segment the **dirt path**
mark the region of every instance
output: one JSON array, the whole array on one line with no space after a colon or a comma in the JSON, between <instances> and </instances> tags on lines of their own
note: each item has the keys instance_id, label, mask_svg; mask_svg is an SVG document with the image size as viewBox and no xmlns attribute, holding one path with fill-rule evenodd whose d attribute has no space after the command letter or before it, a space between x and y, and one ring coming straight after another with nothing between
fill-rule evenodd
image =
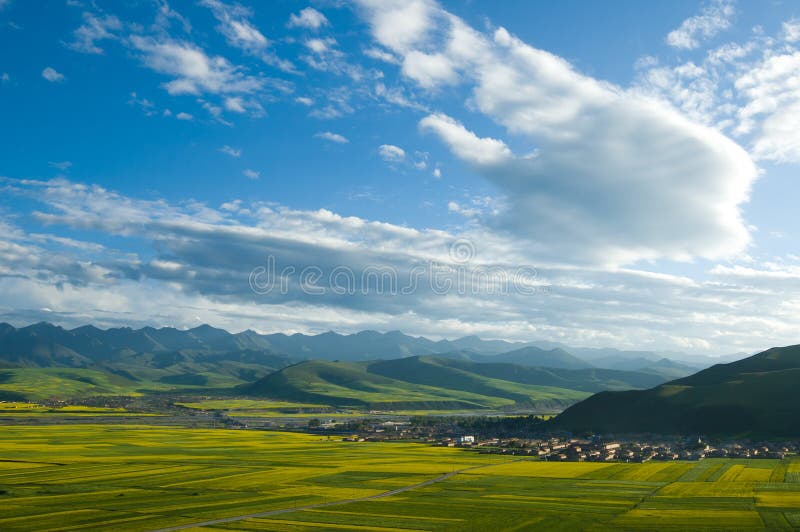
<instances>
[{"instance_id":1,"label":"dirt path","mask_svg":"<svg viewBox=\"0 0 800 532\"><path fill-rule=\"evenodd\" d=\"M158 529L152 532L167 532L209 526L255 518L271 516L300 511L328 507L372 500L388 497L408 491L428 486L448 479L458 474L471 470L488 467L501 464L486 464L453 471L423 482L365 497L345 499L329 502L319 503L254 513L185 524L166 528Z\"/></svg>"}]
</instances>

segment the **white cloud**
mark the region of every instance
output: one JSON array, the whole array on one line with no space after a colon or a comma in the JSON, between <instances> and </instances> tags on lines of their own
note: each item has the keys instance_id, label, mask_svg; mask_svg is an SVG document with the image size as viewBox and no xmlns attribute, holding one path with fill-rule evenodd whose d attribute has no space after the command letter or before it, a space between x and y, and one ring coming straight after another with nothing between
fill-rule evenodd
<instances>
[{"instance_id":1,"label":"white cloud","mask_svg":"<svg viewBox=\"0 0 800 532\"><path fill-rule=\"evenodd\" d=\"M441 56L454 72L453 77L408 76L423 88L436 88L437 83L457 82L472 85L470 108L481 112L536 149L529 153L514 153L504 140L477 135L453 117L434 112L420 122L422 130L435 132L450 148L453 153L495 184L507 197L505 208L495 219L485 221L495 229L528 240L540 256L569 257L576 261L615 263L664 258L680 260L731 255L742 251L751 239L740 212L758 172L746 152L716 130L694 123L662 102L578 73L562 58L527 45L501 27L489 35L480 34L434 4L426 3L426 22L399 40L394 33L384 34L384 23L401 7L370 2L365 10L376 41L407 58L418 53Z\"/></svg>"},{"instance_id":2,"label":"white cloud","mask_svg":"<svg viewBox=\"0 0 800 532\"><path fill-rule=\"evenodd\" d=\"M794 43L800 41L800 19L791 19L791 20L784 22L782 26L784 39L790 43Z\"/></svg>"},{"instance_id":3,"label":"white cloud","mask_svg":"<svg viewBox=\"0 0 800 532\"><path fill-rule=\"evenodd\" d=\"M227 110L239 113L243 113L247 111L246 110L244 104L244 100L240 97L229 97L225 99L225 107Z\"/></svg>"},{"instance_id":4,"label":"white cloud","mask_svg":"<svg viewBox=\"0 0 800 532\"><path fill-rule=\"evenodd\" d=\"M311 7L303 8L298 14L291 14L291 15L287 24L288 27L298 27L317 30L324 26L329 25L329 22L325 15Z\"/></svg>"},{"instance_id":5,"label":"white cloud","mask_svg":"<svg viewBox=\"0 0 800 532\"><path fill-rule=\"evenodd\" d=\"M513 154L503 141L491 138L479 138L460 123L448 116L441 114L427 116L419 122L421 129L433 131L444 139L458 157L476 165L498 165L507 164L513 160Z\"/></svg>"},{"instance_id":6,"label":"white cloud","mask_svg":"<svg viewBox=\"0 0 800 532\"><path fill-rule=\"evenodd\" d=\"M800 117L800 97L797 89L800 85L797 71L800 66L800 50L792 41L797 22L793 19L784 23L778 35L770 36L755 31L744 42L729 42L706 51L704 59L672 65L662 62L640 71L637 88L648 94L669 101L691 118L722 131L728 132L748 148L753 158L780 163L800 162L800 135L794 125Z\"/></svg>"},{"instance_id":7,"label":"white cloud","mask_svg":"<svg viewBox=\"0 0 800 532\"><path fill-rule=\"evenodd\" d=\"M157 32L168 32L171 27L174 22L184 33L188 34L192 32L192 26L188 19L170 7L167 0L157 0L154 2L156 9L155 20L151 28Z\"/></svg>"},{"instance_id":8,"label":"white cloud","mask_svg":"<svg viewBox=\"0 0 800 532\"><path fill-rule=\"evenodd\" d=\"M681 49L694 49L700 46L701 40L712 38L721 31L729 28L735 12L733 4L730 0L715 0L703 8L700 14L684 20L680 27L670 32L667 36L666 41L670 46Z\"/></svg>"},{"instance_id":9,"label":"white cloud","mask_svg":"<svg viewBox=\"0 0 800 532\"><path fill-rule=\"evenodd\" d=\"M305 41L305 46L314 52L318 54L323 54L331 50L336 44L335 39L328 37L324 38L315 38L309 39Z\"/></svg>"},{"instance_id":10,"label":"white cloud","mask_svg":"<svg viewBox=\"0 0 800 532\"><path fill-rule=\"evenodd\" d=\"M306 106L311 106L314 104L314 100L310 98L306 97L295 97L295 102L299 103Z\"/></svg>"},{"instance_id":11,"label":"white cloud","mask_svg":"<svg viewBox=\"0 0 800 532\"><path fill-rule=\"evenodd\" d=\"M232 157L236 158L240 157L242 153L241 149L232 148L231 146L225 145L224 145L219 151L228 155Z\"/></svg>"},{"instance_id":12,"label":"white cloud","mask_svg":"<svg viewBox=\"0 0 800 532\"><path fill-rule=\"evenodd\" d=\"M436 3L426 0L360 0L358 3L365 12L373 34L378 41L396 52L404 54L418 44L422 43L433 26L433 18L437 15Z\"/></svg>"},{"instance_id":13,"label":"white cloud","mask_svg":"<svg viewBox=\"0 0 800 532\"><path fill-rule=\"evenodd\" d=\"M175 78L164 85L167 91L172 95L185 94L199 95L204 93L221 94L250 94L257 93L263 89L265 83L262 79L244 74L241 69L233 65L222 56L209 56L202 50L191 43L171 40L157 40L153 38L135 35L130 38L131 46L143 53L144 64L152 70Z\"/></svg>"},{"instance_id":14,"label":"white cloud","mask_svg":"<svg viewBox=\"0 0 800 532\"><path fill-rule=\"evenodd\" d=\"M99 15L86 12L83 15L83 24L76 29L73 33L73 40L67 45L72 49L83 53L96 54L101 54L105 51L97 45L99 41L118 38L115 33L122 29L122 23L116 16L110 15Z\"/></svg>"},{"instance_id":15,"label":"white cloud","mask_svg":"<svg viewBox=\"0 0 800 532\"><path fill-rule=\"evenodd\" d=\"M270 48L271 42L250 20L253 14L249 8L236 4L227 4L218 0L201 0L201 4L209 8L220 24L217 28L218 32L224 36L229 45L240 49L260 59L268 64L286 72L295 73L295 67L290 61L279 58Z\"/></svg>"},{"instance_id":16,"label":"white cloud","mask_svg":"<svg viewBox=\"0 0 800 532\"><path fill-rule=\"evenodd\" d=\"M307 39L302 43L311 52L300 57L307 65L316 70L328 72L349 77L351 81L359 84L370 78L381 78L382 72L368 70L358 64L349 62L345 53L337 48L338 42L332 37L316 37Z\"/></svg>"},{"instance_id":17,"label":"white cloud","mask_svg":"<svg viewBox=\"0 0 800 532\"><path fill-rule=\"evenodd\" d=\"M797 126L800 121L800 50L782 54L775 54L756 64L736 79L735 89L746 98L746 104L738 111L738 116L741 121L737 131L741 133L754 133L755 137L752 148L755 157L779 162L800 162L800 130Z\"/></svg>"},{"instance_id":18,"label":"white cloud","mask_svg":"<svg viewBox=\"0 0 800 532\"><path fill-rule=\"evenodd\" d=\"M315 137L318 138L341 144L348 143L349 141L347 138L339 134L327 131L315 134Z\"/></svg>"},{"instance_id":19,"label":"white cloud","mask_svg":"<svg viewBox=\"0 0 800 532\"><path fill-rule=\"evenodd\" d=\"M47 164L51 167L62 171L65 171L72 167L72 162L70 161L51 161Z\"/></svg>"},{"instance_id":20,"label":"white cloud","mask_svg":"<svg viewBox=\"0 0 800 532\"><path fill-rule=\"evenodd\" d=\"M42 318L40 308L52 309L49 319L77 325L87 323L138 324L136 316L147 316L145 321L156 325L189 323L199 314L205 322L237 330L263 325L263 315L270 315L269 330L342 331L403 329L406 333L450 337L471 334L521 340L545 339L580 345L723 352L747 351L794 342L800 322L800 265L795 258L774 264L726 264L707 272L708 281L632 268L585 268L542 263L528 247L477 227L461 233L430 229L423 230L340 215L326 210L300 211L273 204L229 200L216 209L194 201L144 200L115 193L98 186L65 181L4 180L4 193L24 196L36 206L28 218L47 232L33 234L0 220L0 319L30 322ZM547 291L495 293L469 292L437 293L429 288L427 276L418 280L417 289L391 297L371 292L345 297L333 293L325 275L319 284L328 289L322 296L303 293L297 274L286 277L288 290L257 294L248 285L248 274L269 256L277 258L276 271L291 265L297 272L314 265L327 274L340 265L358 273L371 264L393 268L403 286L413 268L428 264L451 265L450 246L465 239L472 243L473 257L467 264L467 283L473 282L489 267L513 272L520 265L537 267L525 280L525 286L550 287ZM58 234L61 229L113 236L114 243L135 242L136 252L106 249L91 242L73 241ZM457 202L459 208L491 209L491 198L473 198Z\"/></svg>"},{"instance_id":21,"label":"white cloud","mask_svg":"<svg viewBox=\"0 0 800 532\"><path fill-rule=\"evenodd\" d=\"M191 121L195 118L191 114L184 112L179 112L176 116L177 119L183 121Z\"/></svg>"},{"instance_id":22,"label":"white cloud","mask_svg":"<svg viewBox=\"0 0 800 532\"><path fill-rule=\"evenodd\" d=\"M441 53L436 53L430 54L417 51L411 51L405 57L402 67L403 74L408 77L416 81L421 86L428 89L448 84L453 84L459 80L454 67L449 57Z\"/></svg>"},{"instance_id":23,"label":"white cloud","mask_svg":"<svg viewBox=\"0 0 800 532\"><path fill-rule=\"evenodd\" d=\"M433 171L432 174L434 178L439 179L442 177L442 173L440 169L441 168L436 167Z\"/></svg>"},{"instance_id":24,"label":"white cloud","mask_svg":"<svg viewBox=\"0 0 800 532\"><path fill-rule=\"evenodd\" d=\"M217 0L202 0L202 4L210 9L220 23L218 29L228 42L232 46L246 50L252 50L259 51L265 49L269 44L268 40L248 19L252 14L250 10L238 5L229 5Z\"/></svg>"},{"instance_id":25,"label":"white cloud","mask_svg":"<svg viewBox=\"0 0 800 532\"><path fill-rule=\"evenodd\" d=\"M139 107L143 111L146 116L152 116L156 114L156 107L154 103L148 99L143 97L139 97L136 92L131 92L128 102L129 105L133 105ZM172 113L168 110L164 110L164 116L168 116Z\"/></svg>"},{"instance_id":26,"label":"white cloud","mask_svg":"<svg viewBox=\"0 0 800 532\"><path fill-rule=\"evenodd\" d=\"M401 148L397 146L388 144L384 144L378 147L379 154L385 161L390 162L400 162L404 160L406 155L405 151Z\"/></svg>"},{"instance_id":27,"label":"white cloud","mask_svg":"<svg viewBox=\"0 0 800 532\"><path fill-rule=\"evenodd\" d=\"M260 172L252 169L247 169L243 170L243 175L249 179L254 180L258 180L260 177Z\"/></svg>"},{"instance_id":28,"label":"white cloud","mask_svg":"<svg viewBox=\"0 0 800 532\"><path fill-rule=\"evenodd\" d=\"M468 218L473 218L479 216L481 212L480 208L463 206L455 201L449 201L447 205L448 211L452 213L455 213Z\"/></svg>"},{"instance_id":29,"label":"white cloud","mask_svg":"<svg viewBox=\"0 0 800 532\"><path fill-rule=\"evenodd\" d=\"M65 77L64 75L58 72L53 68L48 66L43 70L41 74L43 78L52 83L58 83L64 81Z\"/></svg>"},{"instance_id":30,"label":"white cloud","mask_svg":"<svg viewBox=\"0 0 800 532\"><path fill-rule=\"evenodd\" d=\"M381 61L392 64L399 64L399 61L396 56L387 51L377 47L371 47L364 50L364 55L371 58L376 60Z\"/></svg>"}]
</instances>

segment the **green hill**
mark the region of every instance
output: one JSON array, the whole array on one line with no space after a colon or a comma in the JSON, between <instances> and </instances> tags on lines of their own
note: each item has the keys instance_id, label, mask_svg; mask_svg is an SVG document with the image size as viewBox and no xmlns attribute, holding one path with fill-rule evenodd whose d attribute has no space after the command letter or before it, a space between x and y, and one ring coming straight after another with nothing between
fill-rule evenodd
<instances>
[{"instance_id":1,"label":"green hill","mask_svg":"<svg viewBox=\"0 0 800 532\"><path fill-rule=\"evenodd\" d=\"M136 393L137 383L125 377L104 372L84 369L46 368L13 368L15 369L0 369L0 400L39 400L53 398L67 398L94 395L130 395Z\"/></svg>"},{"instance_id":2,"label":"green hill","mask_svg":"<svg viewBox=\"0 0 800 532\"><path fill-rule=\"evenodd\" d=\"M687 377L669 382L649 390L600 393L566 410L552 422L554 428L603 433L640 433L679 434L696 433L725 436L783 436L790 437L800 436L800 404L797 400L797 391L800 384L800 345L772 349L733 363L717 365Z\"/></svg>"},{"instance_id":3,"label":"green hill","mask_svg":"<svg viewBox=\"0 0 800 532\"><path fill-rule=\"evenodd\" d=\"M600 390L651 386L660 382L657 376L610 370L563 370L526 367L500 363L483 364L460 360L427 356L355 363L345 362L309 361L284 368L238 390L245 394L266 396L277 399L380 409L489 409L527 407L545 410L559 410Z\"/></svg>"}]
</instances>

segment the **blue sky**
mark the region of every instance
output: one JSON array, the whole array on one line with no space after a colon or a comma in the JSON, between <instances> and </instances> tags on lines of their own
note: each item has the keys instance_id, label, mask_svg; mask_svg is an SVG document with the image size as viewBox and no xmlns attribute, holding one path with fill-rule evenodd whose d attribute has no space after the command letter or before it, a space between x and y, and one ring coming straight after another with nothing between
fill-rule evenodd
<instances>
[{"instance_id":1,"label":"blue sky","mask_svg":"<svg viewBox=\"0 0 800 532\"><path fill-rule=\"evenodd\" d=\"M133 1L123 2L0 0L0 228L0 319L19 324L45 319L71 326L85 323L193 326L202 320L225 328L314 332L399 329L438 338L475 334L487 337L724 353L794 342L800 293L795 204L800 146L800 6L790 2L587 2L279 1L258 3ZM469 242L470 267L500 269L507 277L523 268L536 271L535 293L434 293L429 286L407 294L331 294L331 273L341 266L359 276L367 266L390 269L403 279L415 266L445 263L456 270L466 265L453 257L454 242ZM295 274L286 293L255 294L247 280L272 255L281 266L319 269L326 294L311 294Z\"/></svg>"}]
</instances>

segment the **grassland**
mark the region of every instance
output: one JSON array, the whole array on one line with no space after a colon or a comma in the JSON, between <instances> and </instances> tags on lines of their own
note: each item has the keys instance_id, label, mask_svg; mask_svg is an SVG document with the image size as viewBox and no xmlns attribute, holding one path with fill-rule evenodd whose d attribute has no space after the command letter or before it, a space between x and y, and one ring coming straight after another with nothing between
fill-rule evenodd
<instances>
[{"instance_id":1,"label":"grassland","mask_svg":"<svg viewBox=\"0 0 800 532\"><path fill-rule=\"evenodd\" d=\"M103 371L83 368L0 368L0 400L15 401L38 401L52 399L69 399L94 396L141 396L150 392L180 391L198 389L197 385L162 382L155 380L141 379L133 380L127 377ZM220 387L231 387L243 382L223 375L209 374L204 376L209 386Z\"/></svg>"},{"instance_id":2,"label":"grassland","mask_svg":"<svg viewBox=\"0 0 800 532\"><path fill-rule=\"evenodd\" d=\"M0 401L0 418L17 418L42 420L42 418L85 417L116 417L125 416L148 417L158 416L160 414L152 413L131 412L121 407L105 407L76 405L52 406L46 406L29 402L14 402Z\"/></svg>"},{"instance_id":3,"label":"grassland","mask_svg":"<svg viewBox=\"0 0 800 532\"><path fill-rule=\"evenodd\" d=\"M323 418L365 418L378 416L385 414L396 416L455 415L464 414L465 410L390 410L386 411L374 410L342 409L323 404L305 403L275 400L236 398L224 399L200 399L189 402L174 402L175 405L194 410L220 412L232 418L263 418L300 419ZM497 415L496 411L470 410L471 414L479 415L484 413Z\"/></svg>"},{"instance_id":4,"label":"grassland","mask_svg":"<svg viewBox=\"0 0 800 532\"><path fill-rule=\"evenodd\" d=\"M554 386L516 382L488 377L447 366L451 361L428 358L422 368L406 366L421 361L417 356L413 360L401 359L388 370L383 362L367 363L336 362L313 360L287 367L239 389L243 394L291 401L333 405L338 407L383 410L459 410L512 408L521 404L551 410L555 407L559 410L589 396L590 392ZM378 365L383 373L375 372Z\"/></svg>"},{"instance_id":5,"label":"grassland","mask_svg":"<svg viewBox=\"0 0 800 532\"><path fill-rule=\"evenodd\" d=\"M404 443L341 442L307 434L113 425L0 427L0 530L147 530L281 509L371 496L431 479L456 470L464 470L442 482L383 498L216 524L207 530L524 530L534 528L553 530L789 530L800 526L800 460L707 460L695 463L604 464L515 461L510 457Z\"/></svg>"}]
</instances>

